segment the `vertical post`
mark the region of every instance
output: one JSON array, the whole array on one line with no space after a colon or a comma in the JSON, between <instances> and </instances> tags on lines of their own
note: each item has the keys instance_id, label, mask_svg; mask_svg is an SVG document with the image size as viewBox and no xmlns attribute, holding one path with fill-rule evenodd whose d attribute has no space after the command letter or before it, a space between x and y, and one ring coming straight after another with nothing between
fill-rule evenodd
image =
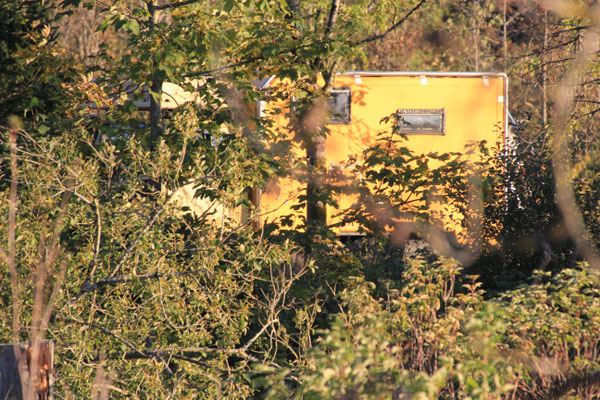
<instances>
[{"instance_id":1,"label":"vertical post","mask_svg":"<svg viewBox=\"0 0 600 400\"><path fill-rule=\"evenodd\" d=\"M41 342L37 351L37 357L33 357L34 351L30 345L22 344L16 344L0 345L0 399L17 400L35 399L38 400L53 400L53 342ZM34 393L29 393L29 397L24 394L24 389L32 388ZM31 365L33 358L37 358L37 365ZM33 372L37 376L30 376Z\"/></svg>"}]
</instances>

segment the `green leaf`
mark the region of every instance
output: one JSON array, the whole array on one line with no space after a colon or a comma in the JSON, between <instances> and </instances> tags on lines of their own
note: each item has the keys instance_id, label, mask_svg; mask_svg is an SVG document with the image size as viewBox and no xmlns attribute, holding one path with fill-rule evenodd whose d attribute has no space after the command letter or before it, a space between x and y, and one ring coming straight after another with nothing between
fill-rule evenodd
<instances>
[{"instance_id":1,"label":"green leaf","mask_svg":"<svg viewBox=\"0 0 600 400\"><path fill-rule=\"evenodd\" d=\"M235 3L235 1L233 0L226 0L224 5L223 7L224 11L228 13L232 10Z\"/></svg>"},{"instance_id":2,"label":"green leaf","mask_svg":"<svg viewBox=\"0 0 600 400\"><path fill-rule=\"evenodd\" d=\"M133 19L129 20L125 23L124 28L129 31L136 35L138 35L140 31L140 29L139 25L137 21Z\"/></svg>"}]
</instances>

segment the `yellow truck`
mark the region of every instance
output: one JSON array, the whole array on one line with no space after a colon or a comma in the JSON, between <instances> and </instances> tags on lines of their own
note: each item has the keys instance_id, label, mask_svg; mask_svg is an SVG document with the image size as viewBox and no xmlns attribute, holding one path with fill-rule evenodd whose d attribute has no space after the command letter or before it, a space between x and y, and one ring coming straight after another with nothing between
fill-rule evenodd
<instances>
[{"instance_id":1,"label":"yellow truck","mask_svg":"<svg viewBox=\"0 0 600 400\"><path fill-rule=\"evenodd\" d=\"M476 72L373 72L358 71L342 73L336 76L329 101L330 115L326 122L329 130L326 141L326 152L327 164L330 171L344 169L350 159L360 164L363 151L376 143L377 134L391 128L381 124L382 118L397 115L403 123L399 130L408 137L407 146L416 154L434 152L462 152L469 142L485 141L489 144L504 143L508 134L507 77L502 73ZM294 214L292 206L298 203L298 197L306 190L306 184L290 177L274 179L266 187L252 190L250 196L260 216L260 224L276 221L283 216ZM226 210L222 205L202 199L194 199L192 185L179 190L174 197L177 201L182 202L200 213L208 208L216 210L216 219L225 217L243 222L248 214L243 209ZM289 131L290 116L294 111L289 101L258 102L255 113L266 118L272 118L278 127L292 135ZM165 109L175 108L188 101L199 102L197 94L188 92L174 84L164 83L161 106ZM286 83L273 77L254 82L258 86L265 89ZM348 209L356 199L351 196L339 196L338 201L341 210ZM357 232L357 225L346 225L336 230L339 235L351 235ZM135 103L140 110L149 109L149 95ZM328 224L338 223L335 216L340 210L328 210ZM305 157L304 151L297 148L298 156ZM194 81L194 85L200 85L203 81Z\"/></svg>"},{"instance_id":2,"label":"yellow truck","mask_svg":"<svg viewBox=\"0 0 600 400\"><path fill-rule=\"evenodd\" d=\"M485 141L489 144L504 143L508 134L507 77L502 73L458 72L346 72L337 76L330 97L330 116L327 121L329 133L326 140L326 155L328 168L333 169L345 165L351 158L360 164L362 152L376 142L377 134L386 128L381 123L382 118L395 114L403 121L399 131L408 137L407 146L416 153L444 152L463 152L469 142ZM269 183L254 199L261 215L261 224L293 213L291 206L297 203L297 197L305 188L305 184L291 178L283 178ZM259 103L257 112L264 116L275 115L276 123L283 129L289 125L290 105L283 102ZM340 209L349 208L355 199L349 196L339 198ZM338 229L338 235L355 234L357 227L349 225ZM261 82L262 87L281 84L275 77ZM335 222L335 210L328 210L328 224ZM272 112L280 108L279 114Z\"/></svg>"}]
</instances>

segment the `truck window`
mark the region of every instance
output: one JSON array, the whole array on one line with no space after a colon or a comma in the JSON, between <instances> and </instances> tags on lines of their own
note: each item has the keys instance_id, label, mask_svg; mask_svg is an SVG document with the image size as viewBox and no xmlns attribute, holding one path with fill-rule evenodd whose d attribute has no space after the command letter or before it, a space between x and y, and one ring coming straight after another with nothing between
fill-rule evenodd
<instances>
[{"instance_id":1,"label":"truck window","mask_svg":"<svg viewBox=\"0 0 600 400\"><path fill-rule=\"evenodd\" d=\"M399 132L403 134L424 134L445 135L445 109L399 109L397 112L397 117L399 128Z\"/></svg>"},{"instance_id":2,"label":"truck window","mask_svg":"<svg viewBox=\"0 0 600 400\"><path fill-rule=\"evenodd\" d=\"M351 88L333 88L330 93L329 104L331 114L329 117L327 122L331 124L349 124L351 121Z\"/></svg>"}]
</instances>

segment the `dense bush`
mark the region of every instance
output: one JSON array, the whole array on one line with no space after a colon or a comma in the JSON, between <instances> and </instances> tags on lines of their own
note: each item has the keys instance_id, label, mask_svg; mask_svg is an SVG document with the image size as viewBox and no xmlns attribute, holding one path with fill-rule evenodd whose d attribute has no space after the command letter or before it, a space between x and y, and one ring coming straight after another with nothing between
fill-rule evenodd
<instances>
[{"instance_id":1,"label":"dense bush","mask_svg":"<svg viewBox=\"0 0 600 400\"><path fill-rule=\"evenodd\" d=\"M600 288L597 276L588 274L583 263L574 269L567 269L555 275L540 272L536 275L537 283L510 291L497 299L485 301L480 282L474 277L464 277L456 263L451 260L419 256L409 260L398 289L391 289L384 298L373 297L374 285L357 278L353 286L342 293L343 308L335 315L330 328L321 332L319 341L295 369L261 370L264 375L257 383L269 386L268 398L344 399L401 398L426 399L483 399L500 398L543 399L569 395L579 399L592 399L599 395L598 376L600 369L600 340L597 335L600 328Z\"/></svg>"}]
</instances>

